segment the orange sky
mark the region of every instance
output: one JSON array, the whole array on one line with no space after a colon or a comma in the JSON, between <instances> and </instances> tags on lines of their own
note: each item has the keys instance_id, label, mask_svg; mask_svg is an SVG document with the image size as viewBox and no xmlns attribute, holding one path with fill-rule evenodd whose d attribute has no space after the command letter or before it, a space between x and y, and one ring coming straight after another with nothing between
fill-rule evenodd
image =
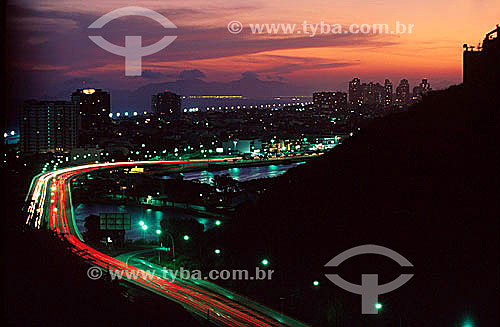
<instances>
[{"instance_id":1,"label":"orange sky","mask_svg":"<svg viewBox=\"0 0 500 327\"><path fill-rule=\"evenodd\" d=\"M308 1L288 0L258 1L186 0L181 2L168 1L134 1L133 5L157 10L177 25L179 37L164 53L143 58L143 68L170 76L186 69L198 69L205 73L207 81L223 81L238 79L243 71L254 71L262 78L286 80L297 84L312 85L316 88L340 88L355 75L367 80L383 81L385 77L397 80L406 77L412 82L425 76L440 87L461 81L461 56L463 43L475 44L500 21L500 2L496 0L462 0L454 1L432 0L410 1L357 0L341 1L312 0ZM88 0L83 7L80 0L17 0L9 4L33 10L36 14L31 18L29 13L17 19L18 27L24 22L29 36L26 45L32 47L31 54L41 47L48 48L29 60L20 56L17 67L50 67L64 77L93 76L100 77L123 74L123 58L105 55L96 46L83 59L75 57L75 62L57 57L59 47L63 47L68 37L63 38L60 45L50 37L51 33L81 33L89 22L84 20L97 17L114 9L131 5L130 2L118 0L102 1ZM414 33L398 35L316 36L309 41L306 36L266 35L251 35L247 24L280 23L301 24L306 19L309 23L348 24L388 23L392 28L396 21L414 25ZM226 30L227 23L233 20L242 21L245 31L234 36ZM137 85L149 82L144 80L128 80L120 76L115 79L118 86ZM85 52L91 43L84 43ZM46 52L54 55L42 55Z\"/></svg>"}]
</instances>

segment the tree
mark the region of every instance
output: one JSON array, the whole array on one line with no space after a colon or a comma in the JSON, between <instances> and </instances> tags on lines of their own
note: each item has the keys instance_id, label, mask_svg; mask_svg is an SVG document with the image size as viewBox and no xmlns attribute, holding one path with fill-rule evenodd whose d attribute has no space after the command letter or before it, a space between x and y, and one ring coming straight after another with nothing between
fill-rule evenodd
<instances>
[{"instance_id":1,"label":"tree","mask_svg":"<svg viewBox=\"0 0 500 327\"><path fill-rule=\"evenodd\" d=\"M213 180L213 184L218 190L222 190L225 200L230 200L231 196L231 193L236 192L238 189L238 181L234 179L227 174L223 174L225 175L216 175Z\"/></svg>"}]
</instances>

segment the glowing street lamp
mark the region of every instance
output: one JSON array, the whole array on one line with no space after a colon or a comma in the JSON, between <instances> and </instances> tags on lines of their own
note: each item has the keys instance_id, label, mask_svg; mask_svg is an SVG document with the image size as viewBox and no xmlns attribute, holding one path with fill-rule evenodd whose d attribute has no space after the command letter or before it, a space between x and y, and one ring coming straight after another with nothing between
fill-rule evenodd
<instances>
[{"instance_id":1,"label":"glowing street lamp","mask_svg":"<svg viewBox=\"0 0 500 327\"><path fill-rule=\"evenodd\" d=\"M161 247L162 247L162 243L160 238L162 233L163 232L159 229L155 229L157 230L155 231L158 236L158 243L160 246ZM160 253L159 256L160 258Z\"/></svg>"},{"instance_id":2,"label":"glowing street lamp","mask_svg":"<svg viewBox=\"0 0 500 327\"><path fill-rule=\"evenodd\" d=\"M261 262L262 265L267 266L269 263L270 262L266 259L263 259Z\"/></svg>"},{"instance_id":3,"label":"glowing street lamp","mask_svg":"<svg viewBox=\"0 0 500 327\"><path fill-rule=\"evenodd\" d=\"M476 326L473 321L469 318L465 319L461 325L461 327L472 327Z\"/></svg>"},{"instance_id":4,"label":"glowing street lamp","mask_svg":"<svg viewBox=\"0 0 500 327\"><path fill-rule=\"evenodd\" d=\"M382 309L383 305L381 303L377 302L376 304L375 302L375 308L378 310Z\"/></svg>"},{"instance_id":5,"label":"glowing street lamp","mask_svg":"<svg viewBox=\"0 0 500 327\"><path fill-rule=\"evenodd\" d=\"M215 249L214 252L216 254L220 254L221 252L221 250L219 249Z\"/></svg>"},{"instance_id":6,"label":"glowing street lamp","mask_svg":"<svg viewBox=\"0 0 500 327\"><path fill-rule=\"evenodd\" d=\"M144 224L141 225L144 232L144 241L146 241L146 231L148 228L148 226Z\"/></svg>"},{"instance_id":7,"label":"glowing street lamp","mask_svg":"<svg viewBox=\"0 0 500 327\"><path fill-rule=\"evenodd\" d=\"M145 225L144 221L140 221L139 224L140 226L144 226Z\"/></svg>"},{"instance_id":8,"label":"glowing street lamp","mask_svg":"<svg viewBox=\"0 0 500 327\"><path fill-rule=\"evenodd\" d=\"M221 225L221 221L220 220L216 220L215 223L216 226L220 226Z\"/></svg>"},{"instance_id":9,"label":"glowing street lamp","mask_svg":"<svg viewBox=\"0 0 500 327\"><path fill-rule=\"evenodd\" d=\"M184 235L183 238L186 242L187 241L190 239L189 235Z\"/></svg>"},{"instance_id":10,"label":"glowing street lamp","mask_svg":"<svg viewBox=\"0 0 500 327\"><path fill-rule=\"evenodd\" d=\"M313 285L315 286L319 286L319 281L315 280L314 282L313 280Z\"/></svg>"}]
</instances>

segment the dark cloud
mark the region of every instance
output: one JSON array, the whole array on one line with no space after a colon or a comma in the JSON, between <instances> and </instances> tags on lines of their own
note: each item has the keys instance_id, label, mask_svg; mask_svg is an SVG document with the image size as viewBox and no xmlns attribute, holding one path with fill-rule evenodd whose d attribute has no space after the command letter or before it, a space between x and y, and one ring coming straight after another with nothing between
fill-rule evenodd
<instances>
[{"instance_id":1,"label":"dark cloud","mask_svg":"<svg viewBox=\"0 0 500 327\"><path fill-rule=\"evenodd\" d=\"M198 69L192 69L190 70L184 70L179 74L179 78L183 80L190 80L202 78L205 78L206 76L203 72Z\"/></svg>"},{"instance_id":2,"label":"dark cloud","mask_svg":"<svg viewBox=\"0 0 500 327\"><path fill-rule=\"evenodd\" d=\"M162 72L153 71L149 69L144 69L146 70L143 70L141 75L140 78L149 79L159 79L167 77L167 74L161 73Z\"/></svg>"},{"instance_id":3,"label":"dark cloud","mask_svg":"<svg viewBox=\"0 0 500 327\"><path fill-rule=\"evenodd\" d=\"M243 80L244 79L258 79L258 76L256 72L250 71L246 71L248 72L243 72L241 75Z\"/></svg>"}]
</instances>

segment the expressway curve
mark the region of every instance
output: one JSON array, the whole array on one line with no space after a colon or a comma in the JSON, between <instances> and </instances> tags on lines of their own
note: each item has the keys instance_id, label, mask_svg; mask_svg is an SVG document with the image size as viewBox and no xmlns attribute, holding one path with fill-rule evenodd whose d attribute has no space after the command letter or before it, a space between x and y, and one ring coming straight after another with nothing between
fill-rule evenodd
<instances>
[{"instance_id":1,"label":"expressway curve","mask_svg":"<svg viewBox=\"0 0 500 327\"><path fill-rule=\"evenodd\" d=\"M235 297L224 296L225 292L218 292L211 288L204 287L199 285L168 280L148 273L144 270L115 258L109 256L85 244L75 222L71 199L70 180L78 175L99 169L106 169L117 167L157 165L196 164L206 164L206 160L186 160L184 161L145 161L92 164L61 169L37 175L33 178L26 198L27 206L27 213L26 224L39 228L48 227L73 245L73 251L90 265L100 267L103 271L118 270L130 273L135 278L125 279L130 282L164 297L181 304L188 311L212 322L219 326L259 326L263 327L284 326L293 326L300 327L308 325L294 319L281 314L256 302L241 296ZM226 159L212 159L211 163L221 162Z\"/></svg>"}]
</instances>

